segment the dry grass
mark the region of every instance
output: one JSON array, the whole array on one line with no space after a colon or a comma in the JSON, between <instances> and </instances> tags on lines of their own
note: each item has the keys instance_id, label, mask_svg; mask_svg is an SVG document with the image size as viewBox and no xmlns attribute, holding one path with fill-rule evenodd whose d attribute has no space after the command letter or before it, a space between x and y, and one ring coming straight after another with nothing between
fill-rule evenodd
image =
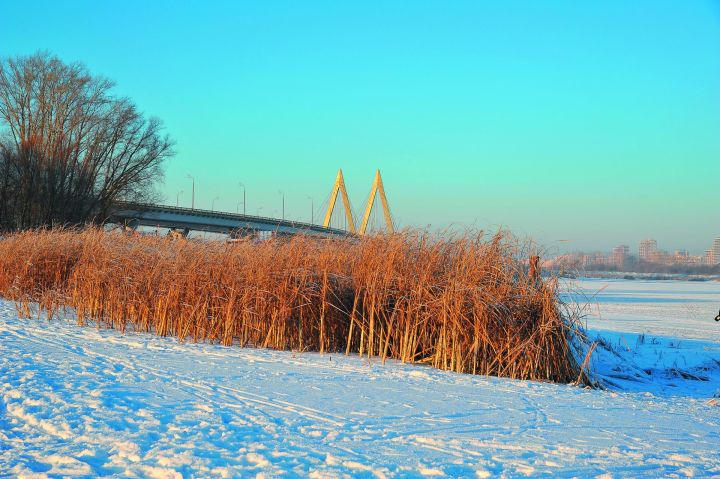
<instances>
[{"instance_id":1,"label":"dry grass","mask_svg":"<svg viewBox=\"0 0 720 479\"><path fill-rule=\"evenodd\" d=\"M361 240L319 240L299 236L291 239L227 244L219 242L175 241L154 237L130 237L117 233L90 231L41 231L18 233L0 241L0 295L15 301L21 313L28 315L33 301L51 313L62 307L73 307L80 324L92 321L101 327L147 331L194 341L205 341L302 351L341 352L427 364L441 369L487 375L566 382L574 381L581 372L570 346L571 327L559 311L555 281L539 282L529 277L512 241L500 234L488 239L480 235L435 239L416 233L366 237Z\"/></svg>"}]
</instances>

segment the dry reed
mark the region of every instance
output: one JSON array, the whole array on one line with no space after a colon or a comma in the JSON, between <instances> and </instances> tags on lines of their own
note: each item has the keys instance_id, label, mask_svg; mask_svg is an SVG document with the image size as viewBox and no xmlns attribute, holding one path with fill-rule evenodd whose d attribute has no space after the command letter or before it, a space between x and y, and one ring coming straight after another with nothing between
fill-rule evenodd
<instances>
[{"instance_id":1,"label":"dry reed","mask_svg":"<svg viewBox=\"0 0 720 479\"><path fill-rule=\"evenodd\" d=\"M58 308L72 307L80 324L92 321L100 327L146 331L193 341L204 341L287 350L354 353L364 356L426 364L445 370L515 378L571 382L582 373L571 347L573 327L558 309L557 281L543 281L530 277L514 243L502 233L488 239L480 234L438 238L415 232L341 240L320 240L301 236L260 242L244 241L229 243L128 236L96 230L76 231L53 230L16 233L0 241L0 295L15 301L21 314L29 315L31 302L53 314Z\"/></svg>"}]
</instances>

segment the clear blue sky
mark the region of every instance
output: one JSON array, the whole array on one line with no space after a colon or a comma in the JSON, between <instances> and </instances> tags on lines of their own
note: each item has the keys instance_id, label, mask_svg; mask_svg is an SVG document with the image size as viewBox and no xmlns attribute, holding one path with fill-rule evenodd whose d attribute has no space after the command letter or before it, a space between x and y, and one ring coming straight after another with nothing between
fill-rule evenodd
<instances>
[{"instance_id":1,"label":"clear blue sky","mask_svg":"<svg viewBox=\"0 0 720 479\"><path fill-rule=\"evenodd\" d=\"M568 249L606 249L623 242L635 249L640 238L655 237L663 249L687 248L701 253L720 232L720 1L495 2L392 1L324 2L3 1L0 5L0 56L13 56L47 49L67 61L83 61L91 71L117 81L117 93L131 97L146 114L160 117L177 143L177 157L168 165L163 193L173 205L178 191L185 190L180 202L190 203L188 172L197 177L196 206L208 208L217 195L216 208L233 211L241 197L240 180L247 186L247 212L279 215L281 200L277 190L285 191L287 216L309 220L311 194L319 205L328 195L338 167L343 168L354 208L361 211L376 168L380 167L394 214L401 225L443 227L455 223L492 229L502 225L522 236L530 235L550 246L564 238Z\"/></svg>"}]
</instances>

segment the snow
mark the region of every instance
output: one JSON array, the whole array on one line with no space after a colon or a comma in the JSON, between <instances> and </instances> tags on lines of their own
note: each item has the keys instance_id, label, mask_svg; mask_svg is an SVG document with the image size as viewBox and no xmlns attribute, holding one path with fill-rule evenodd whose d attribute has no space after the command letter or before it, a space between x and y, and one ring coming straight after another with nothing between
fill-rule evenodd
<instances>
[{"instance_id":1,"label":"snow","mask_svg":"<svg viewBox=\"0 0 720 479\"><path fill-rule=\"evenodd\" d=\"M0 301L0 477L286 477L623 477L632 476L703 477L720 475L720 407L714 397L720 385L720 326L712 320L720 303L719 284L579 280L573 283L568 297L598 292L587 319L590 338L601 342L591 359L591 373L609 389L588 389L574 386L463 375L389 361L385 365L354 356L284 352L203 344L183 344L172 338L79 327L68 319L19 319L12 303Z\"/></svg>"},{"instance_id":2,"label":"snow","mask_svg":"<svg viewBox=\"0 0 720 479\"><path fill-rule=\"evenodd\" d=\"M652 392L656 394L707 397L720 394L720 323L713 321L720 307L720 282L582 279L577 281L569 281L565 286L564 299L580 305L590 341L598 341L598 348L592 357L591 368L598 380L611 388L626 391L639 390Z\"/></svg>"},{"instance_id":3,"label":"snow","mask_svg":"<svg viewBox=\"0 0 720 479\"><path fill-rule=\"evenodd\" d=\"M666 281L599 279L581 279L567 281L564 288L569 292L564 295L565 299L585 305L584 312L587 316L587 324L588 328L623 332L646 333L662 336L697 339L720 342L720 328L713 318L717 315L720 308L720 281Z\"/></svg>"}]
</instances>

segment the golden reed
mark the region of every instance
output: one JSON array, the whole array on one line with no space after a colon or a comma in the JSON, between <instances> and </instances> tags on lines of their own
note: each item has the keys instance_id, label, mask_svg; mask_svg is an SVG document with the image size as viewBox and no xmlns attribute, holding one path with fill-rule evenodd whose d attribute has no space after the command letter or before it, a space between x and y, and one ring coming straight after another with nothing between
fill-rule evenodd
<instances>
[{"instance_id":1,"label":"golden reed","mask_svg":"<svg viewBox=\"0 0 720 479\"><path fill-rule=\"evenodd\" d=\"M231 243L128 236L99 230L53 230L16 233L0 241L0 295L16 302L20 313L29 316L31 303L37 303L51 315L60 308L72 307L80 324L94 322L99 327L136 330L175 336L181 340L204 341L296 351L342 352L430 365L445 370L515 378L569 382L578 378L580 369L571 347L574 325L560 312L556 280L542 282L529 276L516 246L503 233L487 238L480 233L438 238L412 231L344 240L317 239L300 236L261 242L243 241Z\"/></svg>"}]
</instances>

